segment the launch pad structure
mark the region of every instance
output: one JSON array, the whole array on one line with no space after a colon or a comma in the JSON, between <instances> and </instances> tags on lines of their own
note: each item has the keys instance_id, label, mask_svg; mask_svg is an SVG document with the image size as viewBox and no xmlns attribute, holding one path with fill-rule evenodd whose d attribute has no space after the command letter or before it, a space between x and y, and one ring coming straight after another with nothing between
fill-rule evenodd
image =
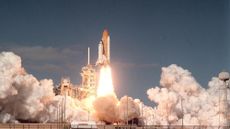
<instances>
[{"instance_id":1,"label":"launch pad structure","mask_svg":"<svg viewBox=\"0 0 230 129\"><path fill-rule=\"evenodd\" d=\"M81 100L85 98L90 95L96 96L97 82L98 78L97 77L96 67L100 67L105 65L109 65L110 63L110 38L109 33L107 29L106 28L103 32L101 40L98 45L98 58L94 66L90 62L90 48L88 48L88 58L87 65L82 67L81 73L80 74L82 78L81 85L80 83L77 87L73 85L68 77L64 78L62 78L60 83L58 87L54 89L56 95L65 95L70 96L77 99Z\"/></svg>"},{"instance_id":2,"label":"launch pad structure","mask_svg":"<svg viewBox=\"0 0 230 129\"><path fill-rule=\"evenodd\" d=\"M76 86L73 85L68 77L62 78L60 83L58 87L54 89L56 95L58 95L69 96L73 98L78 98L76 99L81 100L85 98L90 95L94 95L95 97L96 93L97 77L96 70L93 65L90 64L90 48L88 48L88 62L86 66L83 66L80 74L82 78L81 80L82 80L80 85Z\"/></svg>"}]
</instances>

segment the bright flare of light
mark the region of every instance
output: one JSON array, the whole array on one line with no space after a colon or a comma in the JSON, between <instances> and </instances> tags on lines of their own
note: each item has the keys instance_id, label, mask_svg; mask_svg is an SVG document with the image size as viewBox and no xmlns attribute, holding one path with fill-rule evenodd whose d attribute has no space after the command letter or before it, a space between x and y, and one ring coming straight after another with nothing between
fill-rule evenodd
<instances>
[{"instance_id":1,"label":"bright flare of light","mask_svg":"<svg viewBox=\"0 0 230 129\"><path fill-rule=\"evenodd\" d=\"M98 97L102 96L111 95L109 94L114 94L114 90L112 80L111 67L109 66L103 66L100 70L99 82L97 90L97 95Z\"/></svg>"},{"instance_id":2,"label":"bright flare of light","mask_svg":"<svg viewBox=\"0 0 230 129\"><path fill-rule=\"evenodd\" d=\"M88 96L88 97L82 100L81 103L82 101L84 105L84 109L85 108L88 110L93 110L93 103L96 98L94 97L96 96Z\"/></svg>"}]
</instances>

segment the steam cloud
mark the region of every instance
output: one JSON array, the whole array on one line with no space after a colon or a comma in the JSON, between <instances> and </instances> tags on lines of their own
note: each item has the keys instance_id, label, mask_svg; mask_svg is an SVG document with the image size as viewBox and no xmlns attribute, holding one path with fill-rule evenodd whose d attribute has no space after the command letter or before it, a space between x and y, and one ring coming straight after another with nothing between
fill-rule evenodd
<instances>
[{"instance_id":1,"label":"steam cloud","mask_svg":"<svg viewBox=\"0 0 230 129\"><path fill-rule=\"evenodd\" d=\"M39 81L32 75L27 73L21 65L21 58L13 53L11 52L2 52L0 55L0 115L0 121L4 123L9 122L18 122L18 120L27 120L39 122L47 122L47 121L51 122L55 121L61 118L58 118L57 113L58 109L63 101L64 97L62 96L55 96L53 90L54 86L53 85L53 81L49 79L44 79ZM80 102L69 97L66 97L66 109L67 119L70 120L76 119L77 120L81 120L87 119L87 112L80 108L81 102Z\"/></svg>"},{"instance_id":2,"label":"steam cloud","mask_svg":"<svg viewBox=\"0 0 230 129\"><path fill-rule=\"evenodd\" d=\"M158 124L163 125L180 125L182 122L182 118L185 125L218 125L219 119L222 125L227 123L225 113L226 109L226 105L224 100L226 91L218 89L224 89L224 82L215 77L214 76L208 85L208 89L203 89L192 76L190 72L174 64L167 67L163 67L161 76L160 85L147 91L148 98L157 105L154 107L150 107L143 104L140 100L125 96L119 100L115 94L103 97L94 98L93 105L88 106L87 102L92 98L87 98L84 100L80 101L67 96L55 96L53 90L53 81L49 79L38 80L32 75L27 73L21 65L21 58L13 53L11 52L2 52L0 55L0 122L4 123L9 122L17 122L20 120L28 120L38 122L54 122L60 119L57 114L59 106L63 104L63 100L66 99L66 112L65 114L67 121L80 120L88 120L88 111L89 113L89 119L97 121L103 121L107 123L113 123L115 122L124 123L128 120L138 118L144 121L148 125Z\"/></svg>"},{"instance_id":3,"label":"steam cloud","mask_svg":"<svg viewBox=\"0 0 230 129\"><path fill-rule=\"evenodd\" d=\"M127 108L129 113L128 120L139 116L139 108L132 98L128 97L128 99L123 98L119 101L115 95L110 96L102 98L97 98L94 103L94 107L88 103L95 99L91 97L81 101L72 98L68 96L55 96L53 90L53 81L49 79L38 80L32 75L27 73L21 65L21 58L13 53L11 52L2 52L0 55L0 122L4 123L11 122L18 122L18 120L28 120L34 122L55 122L61 119L60 111L63 104L64 98L66 101L66 110L65 114L66 120L70 122L74 120L76 121L89 120L87 119L93 120L104 121L110 123L122 121L126 120L123 114L127 113ZM125 107L128 100L128 108ZM93 114L94 109L96 112ZM107 110L100 110L105 109Z\"/></svg>"},{"instance_id":4,"label":"steam cloud","mask_svg":"<svg viewBox=\"0 0 230 129\"><path fill-rule=\"evenodd\" d=\"M176 125L182 125L182 117L183 119L184 125L211 125L215 126L221 124L219 125L227 125L227 120L225 115L226 107L230 103L226 103L225 95L226 95L224 82L215 77L214 76L208 85L208 89L203 89L192 76L190 72L174 64L167 67L163 67L161 76L160 85L161 87L150 88L147 92L148 98L158 105L153 109L148 107L143 107L146 109L144 113L145 118L148 123L147 124ZM148 116L154 116L152 118ZM220 124L219 122L219 116L220 118Z\"/></svg>"}]
</instances>

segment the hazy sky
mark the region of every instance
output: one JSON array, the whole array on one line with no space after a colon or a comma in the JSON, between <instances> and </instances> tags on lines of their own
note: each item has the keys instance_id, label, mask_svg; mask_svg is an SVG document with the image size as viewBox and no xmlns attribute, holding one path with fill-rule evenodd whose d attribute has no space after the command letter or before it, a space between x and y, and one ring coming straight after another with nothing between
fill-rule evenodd
<instances>
[{"instance_id":1,"label":"hazy sky","mask_svg":"<svg viewBox=\"0 0 230 129\"><path fill-rule=\"evenodd\" d=\"M52 78L57 86L62 76L69 76L74 83L80 83L81 79L79 73L82 66L86 64L87 60L87 46L91 47L92 52L92 62L95 63L97 56L97 46L104 28L109 29L111 40L111 58L115 88L119 97L127 94L135 98L140 98L148 103L146 90L154 86L159 85L161 67L176 64L191 71L193 75L202 86L207 87L208 81L222 70L230 70L229 48L230 46L228 33L229 27L229 1L227 0L133 0L50 0L0 0L0 47L1 51L13 51L21 56L23 61L23 66L31 73L40 79L45 78Z\"/></svg>"}]
</instances>

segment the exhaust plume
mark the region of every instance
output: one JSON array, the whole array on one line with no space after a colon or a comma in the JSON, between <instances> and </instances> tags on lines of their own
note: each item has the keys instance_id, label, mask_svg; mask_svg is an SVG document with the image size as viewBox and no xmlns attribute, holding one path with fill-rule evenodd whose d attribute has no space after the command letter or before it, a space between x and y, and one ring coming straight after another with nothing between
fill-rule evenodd
<instances>
[{"instance_id":1,"label":"exhaust plume","mask_svg":"<svg viewBox=\"0 0 230 129\"><path fill-rule=\"evenodd\" d=\"M118 99L115 92L114 91L113 83L112 82L112 77L111 68L108 64L107 66L102 66L100 70L99 87L98 85L97 93L97 97L95 101L93 103L95 112L94 116L100 121L104 121L106 123L124 123L128 120L130 120L134 118L138 118L139 116L139 107L137 103L130 97L126 96L122 97L119 101Z\"/></svg>"}]
</instances>

